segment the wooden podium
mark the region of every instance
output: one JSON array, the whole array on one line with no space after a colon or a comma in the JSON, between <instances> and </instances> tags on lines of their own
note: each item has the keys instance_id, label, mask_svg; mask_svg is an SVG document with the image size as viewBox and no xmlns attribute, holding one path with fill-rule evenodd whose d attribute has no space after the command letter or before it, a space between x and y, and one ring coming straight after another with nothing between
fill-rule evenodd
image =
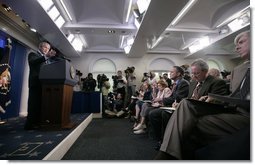
<instances>
[{"instance_id":1,"label":"wooden podium","mask_svg":"<svg viewBox=\"0 0 255 165\"><path fill-rule=\"evenodd\" d=\"M60 60L49 64L42 65L40 71L39 78L42 83L42 96L41 119L41 125L43 128L47 128L51 129L58 128L68 129L73 127L73 124L71 123L70 116L72 104L73 87L78 81L74 79L76 74L76 71L68 61L64 60Z\"/></svg>"}]
</instances>

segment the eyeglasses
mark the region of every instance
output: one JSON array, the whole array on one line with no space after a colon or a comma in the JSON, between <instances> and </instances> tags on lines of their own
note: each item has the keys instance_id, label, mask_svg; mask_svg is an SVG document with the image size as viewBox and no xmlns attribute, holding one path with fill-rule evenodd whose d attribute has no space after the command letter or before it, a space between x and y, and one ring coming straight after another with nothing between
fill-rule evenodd
<instances>
[{"instance_id":1,"label":"eyeglasses","mask_svg":"<svg viewBox=\"0 0 255 165\"><path fill-rule=\"evenodd\" d=\"M201 74L201 72L195 72L191 73L192 75L197 76Z\"/></svg>"}]
</instances>

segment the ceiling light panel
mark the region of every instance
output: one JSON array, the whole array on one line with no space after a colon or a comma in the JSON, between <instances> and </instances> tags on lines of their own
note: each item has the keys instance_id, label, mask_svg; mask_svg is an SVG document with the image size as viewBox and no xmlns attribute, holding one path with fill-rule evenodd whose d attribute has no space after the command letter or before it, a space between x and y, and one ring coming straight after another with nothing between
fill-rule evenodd
<instances>
[{"instance_id":1,"label":"ceiling light panel","mask_svg":"<svg viewBox=\"0 0 255 165\"><path fill-rule=\"evenodd\" d=\"M60 16L56 19L55 24L59 27L57 28L61 28L65 22L65 21L62 16Z\"/></svg>"},{"instance_id":2,"label":"ceiling light panel","mask_svg":"<svg viewBox=\"0 0 255 165\"><path fill-rule=\"evenodd\" d=\"M174 19L171 23L172 26L176 25L180 20L192 7L197 1L198 0L190 0L179 13Z\"/></svg>"},{"instance_id":3,"label":"ceiling light panel","mask_svg":"<svg viewBox=\"0 0 255 165\"><path fill-rule=\"evenodd\" d=\"M60 13L54 5L49 11L48 14L53 21L60 15Z\"/></svg>"},{"instance_id":4,"label":"ceiling light panel","mask_svg":"<svg viewBox=\"0 0 255 165\"><path fill-rule=\"evenodd\" d=\"M62 5L70 20L72 21L72 18L64 2L62 1L64 0L60 0L61 4Z\"/></svg>"},{"instance_id":5,"label":"ceiling light panel","mask_svg":"<svg viewBox=\"0 0 255 165\"><path fill-rule=\"evenodd\" d=\"M51 0L38 0L39 4L42 6L45 11L46 11L51 8L52 4L53 6L53 1Z\"/></svg>"}]
</instances>

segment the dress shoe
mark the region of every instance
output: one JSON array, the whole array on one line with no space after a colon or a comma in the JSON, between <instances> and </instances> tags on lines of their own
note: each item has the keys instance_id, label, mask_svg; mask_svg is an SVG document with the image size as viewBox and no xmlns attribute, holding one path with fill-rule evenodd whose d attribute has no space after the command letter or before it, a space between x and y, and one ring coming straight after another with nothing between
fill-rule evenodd
<instances>
[{"instance_id":1,"label":"dress shoe","mask_svg":"<svg viewBox=\"0 0 255 165\"><path fill-rule=\"evenodd\" d=\"M155 150L159 151L159 150L161 146L161 141L158 141L154 148Z\"/></svg>"},{"instance_id":2,"label":"dress shoe","mask_svg":"<svg viewBox=\"0 0 255 165\"><path fill-rule=\"evenodd\" d=\"M145 129L146 127L146 125L141 123L140 123L135 127L134 126L133 131L136 131L141 129Z\"/></svg>"},{"instance_id":3,"label":"dress shoe","mask_svg":"<svg viewBox=\"0 0 255 165\"><path fill-rule=\"evenodd\" d=\"M132 132L135 134L143 134L147 132L144 130L144 129L140 129Z\"/></svg>"}]
</instances>

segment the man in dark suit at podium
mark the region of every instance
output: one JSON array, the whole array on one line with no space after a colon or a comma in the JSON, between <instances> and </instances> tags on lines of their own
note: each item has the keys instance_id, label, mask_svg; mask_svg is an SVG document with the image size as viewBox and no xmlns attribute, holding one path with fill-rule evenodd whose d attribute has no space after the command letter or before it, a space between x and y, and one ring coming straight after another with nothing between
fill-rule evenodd
<instances>
[{"instance_id":1,"label":"man in dark suit at podium","mask_svg":"<svg viewBox=\"0 0 255 165\"><path fill-rule=\"evenodd\" d=\"M175 112L173 114L168 123L164 136L163 142L161 146L160 151L154 159L191 159L194 157L193 153L197 146L193 146L190 149L187 144L195 144L193 143L188 143L193 132L197 136L193 136L199 144L204 146L208 144L213 144L220 139L223 139L230 136L231 137L236 133L237 133L250 127L250 105L249 103L250 97L250 34L249 30L241 33L235 38L234 42L236 46L236 51L245 62L232 70L231 87L232 94L228 96L212 95L208 95L225 102L225 104L215 104L204 102L194 101L185 99L181 101ZM236 156L243 152L249 153L250 148L238 148L237 144L242 145L250 142L245 137L244 140L236 140L237 143L232 143L232 148L238 151L234 153L233 150L228 147L224 148L223 145L217 145L218 152L222 150L228 152L229 157L225 157L222 155L221 159L236 159ZM249 154L245 156L249 160ZM248 135L251 132L247 131Z\"/></svg>"},{"instance_id":2,"label":"man in dark suit at podium","mask_svg":"<svg viewBox=\"0 0 255 165\"><path fill-rule=\"evenodd\" d=\"M41 83L39 79L39 74L41 65L45 63L49 63L51 58L55 56L55 52L50 50L51 47L49 43L45 42L41 42L39 45L39 48L36 53L34 52L29 53L28 57L29 69L29 87L28 106L28 110L27 119L24 128L25 130L38 129L39 127L40 118L41 106L41 102L42 88Z\"/></svg>"}]
</instances>

